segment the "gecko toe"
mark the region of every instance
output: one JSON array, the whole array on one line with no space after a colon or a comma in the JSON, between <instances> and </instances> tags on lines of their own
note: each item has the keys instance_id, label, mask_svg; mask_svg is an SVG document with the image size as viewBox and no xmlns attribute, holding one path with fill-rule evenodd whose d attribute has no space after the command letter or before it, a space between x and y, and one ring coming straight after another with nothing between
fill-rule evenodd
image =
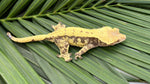
<instances>
[{"instance_id":1,"label":"gecko toe","mask_svg":"<svg viewBox=\"0 0 150 84\"><path fill-rule=\"evenodd\" d=\"M70 58L71 54L72 53L67 53L69 54L63 54L57 55L57 57L62 58L64 58L65 61L68 62L72 60L72 58Z\"/></svg>"},{"instance_id":2,"label":"gecko toe","mask_svg":"<svg viewBox=\"0 0 150 84\"><path fill-rule=\"evenodd\" d=\"M67 62L69 62L73 59L71 58L67 59L64 60Z\"/></svg>"},{"instance_id":3,"label":"gecko toe","mask_svg":"<svg viewBox=\"0 0 150 84\"><path fill-rule=\"evenodd\" d=\"M75 58L76 61L79 57L79 59L83 59L83 57L79 55L76 55Z\"/></svg>"},{"instance_id":4,"label":"gecko toe","mask_svg":"<svg viewBox=\"0 0 150 84\"><path fill-rule=\"evenodd\" d=\"M64 57L61 55L57 55L58 58Z\"/></svg>"}]
</instances>

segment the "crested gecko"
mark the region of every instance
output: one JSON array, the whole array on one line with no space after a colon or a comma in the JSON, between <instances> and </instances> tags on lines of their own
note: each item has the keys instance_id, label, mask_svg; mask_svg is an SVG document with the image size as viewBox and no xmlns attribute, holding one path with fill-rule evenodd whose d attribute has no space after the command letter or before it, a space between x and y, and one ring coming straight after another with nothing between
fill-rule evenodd
<instances>
[{"instance_id":1,"label":"crested gecko","mask_svg":"<svg viewBox=\"0 0 150 84\"><path fill-rule=\"evenodd\" d=\"M21 38L17 38L13 36L8 32L7 33L8 37L12 40L16 42L23 43L36 41L47 40L55 43L59 49L60 51L60 55L57 56L60 57L64 58L64 60L68 62L68 61L72 60L71 55L71 53L68 53L70 45L79 47L83 47L79 51L75 53L75 59L79 58L82 59L82 56L80 56L89 50L96 47L101 46L99 47L111 46L119 43L125 40L126 39L126 35L120 33L118 28L112 28L108 26L105 26L101 28L95 29L89 29L78 27L66 27L64 24L58 23L56 26L52 25L52 28L55 30L51 33L49 33L45 35L38 35L32 36Z\"/></svg>"}]
</instances>

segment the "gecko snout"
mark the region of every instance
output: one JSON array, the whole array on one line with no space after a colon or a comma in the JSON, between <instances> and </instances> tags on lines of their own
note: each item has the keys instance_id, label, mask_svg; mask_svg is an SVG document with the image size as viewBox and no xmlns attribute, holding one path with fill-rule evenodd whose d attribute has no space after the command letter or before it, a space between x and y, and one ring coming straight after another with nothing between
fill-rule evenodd
<instances>
[{"instance_id":1,"label":"gecko snout","mask_svg":"<svg viewBox=\"0 0 150 84\"><path fill-rule=\"evenodd\" d=\"M126 35L122 34L121 35L119 41L121 42L125 40L126 39Z\"/></svg>"}]
</instances>

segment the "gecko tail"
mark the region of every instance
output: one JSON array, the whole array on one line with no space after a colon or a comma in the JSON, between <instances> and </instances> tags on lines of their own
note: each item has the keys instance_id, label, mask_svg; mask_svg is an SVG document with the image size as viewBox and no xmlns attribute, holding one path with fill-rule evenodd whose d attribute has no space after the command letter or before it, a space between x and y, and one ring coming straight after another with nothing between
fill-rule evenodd
<instances>
[{"instance_id":1,"label":"gecko tail","mask_svg":"<svg viewBox=\"0 0 150 84\"><path fill-rule=\"evenodd\" d=\"M24 43L36 41L48 40L46 39L50 38L49 34L45 35L40 35L32 36L21 38L17 38L13 36L12 36L10 32L7 32L7 36L12 40L15 42L22 43Z\"/></svg>"},{"instance_id":2,"label":"gecko tail","mask_svg":"<svg viewBox=\"0 0 150 84\"><path fill-rule=\"evenodd\" d=\"M7 36L10 38L12 38L12 36L10 32L7 32Z\"/></svg>"},{"instance_id":3,"label":"gecko tail","mask_svg":"<svg viewBox=\"0 0 150 84\"><path fill-rule=\"evenodd\" d=\"M12 40L15 42L24 43L26 43L22 41L24 40L20 40L23 38L17 38L13 36L12 36L10 32L7 32L7 36Z\"/></svg>"}]
</instances>

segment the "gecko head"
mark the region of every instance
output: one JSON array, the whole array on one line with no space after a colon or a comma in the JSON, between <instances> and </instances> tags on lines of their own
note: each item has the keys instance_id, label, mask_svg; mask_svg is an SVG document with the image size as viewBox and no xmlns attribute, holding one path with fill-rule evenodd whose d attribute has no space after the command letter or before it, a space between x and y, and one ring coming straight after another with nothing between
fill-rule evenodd
<instances>
[{"instance_id":1,"label":"gecko head","mask_svg":"<svg viewBox=\"0 0 150 84\"><path fill-rule=\"evenodd\" d=\"M102 27L101 30L102 34L101 32L100 38L102 42L106 43L107 46L111 46L119 43L125 40L126 39L126 35L120 33L118 28L113 28L109 27L105 26L107 27Z\"/></svg>"}]
</instances>

